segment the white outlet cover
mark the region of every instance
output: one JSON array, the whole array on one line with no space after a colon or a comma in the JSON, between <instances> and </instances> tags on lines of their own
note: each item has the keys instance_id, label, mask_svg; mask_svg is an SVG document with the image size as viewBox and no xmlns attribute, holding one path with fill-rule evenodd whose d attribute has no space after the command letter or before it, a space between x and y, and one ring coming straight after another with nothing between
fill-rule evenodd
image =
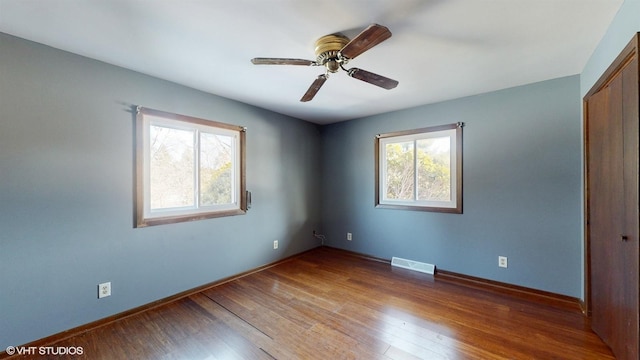
<instances>
[{"instance_id":1,"label":"white outlet cover","mask_svg":"<svg viewBox=\"0 0 640 360\"><path fill-rule=\"evenodd\" d=\"M499 261L498 263L499 267L506 268L508 267L508 258L504 256L499 256Z\"/></svg>"},{"instance_id":2,"label":"white outlet cover","mask_svg":"<svg viewBox=\"0 0 640 360\"><path fill-rule=\"evenodd\" d=\"M350 241L352 240L352 233L348 232L347 235L347 240Z\"/></svg>"},{"instance_id":3,"label":"white outlet cover","mask_svg":"<svg viewBox=\"0 0 640 360\"><path fill-rule=\"evenodd\" d=\"M274 240L273 244L273 248L275 249L279 249L278 248L279 245L278 240Z\"/></svg>"},{"instance_id":4,"label":"white outlet cover","mask_svg":"<svg viewBox=\"0 0 640 360\"><path fill-rule=\"evenodd\" d=\"M102 298L106 297L111 296L111 283L109 282L105 282L107 283L102 283L98 285L98 298Z\"/></svg>"}]
</instances>

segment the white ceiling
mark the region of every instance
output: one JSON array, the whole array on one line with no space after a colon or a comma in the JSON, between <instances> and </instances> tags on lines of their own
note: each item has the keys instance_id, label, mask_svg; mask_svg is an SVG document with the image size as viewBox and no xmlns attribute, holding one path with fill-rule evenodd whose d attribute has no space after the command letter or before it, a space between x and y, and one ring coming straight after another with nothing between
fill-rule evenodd
<instances>
[{"instance_id":1,"label":"white ceiling","mask_svg":"<svg viewBox=\"0 0 640 360\"><path fill-rule=\"evenodd\" d=\"M201 90L320 124L326 124L580 73L623 1L621 0L252 0L0 0L0 31ZM385 90L349 77L343 72L333 74L311 102L302 103L298 101L316 77L324 71L321 67L291 66L254 66L249 60L254 57L288 57L315 60L314 41L323 35L340 32L352 38L372 22L387 26L393 34L391 38L351 61L347 67L357 67L400 81L397 89Z\"/></svg>"}]
</instances>

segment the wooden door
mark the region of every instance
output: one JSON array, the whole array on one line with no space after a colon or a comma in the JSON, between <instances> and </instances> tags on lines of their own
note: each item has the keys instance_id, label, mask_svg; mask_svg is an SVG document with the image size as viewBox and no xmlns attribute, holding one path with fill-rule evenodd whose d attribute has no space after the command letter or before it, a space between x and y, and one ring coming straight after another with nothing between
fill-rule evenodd
<instances>
[{"instance_id":1,"label":"wooden door","mask_svg":"<svg viewBox=\"0 0 640 360\"><path fill-rule=\"evenodd\" d=\"M640 286L639 271L640 250L639 246L640 214L639 184L638 180L639 174L639 145L640 131L639 127L640 115L639 110L640 102L637 52L635 58L622 70L622 105L624 155L624 211L625 217L620 239L621 263L622 271L620 284L623 288L623 293L620 303L621 312L617 330L617 334L623 334L616 345L621 350L617 355L619 359L639 359L640 325Z\"/></svg>"},{"instance_id":2,"label":"wooden door","mask_svg":"<svg viewBox=\"0 0 640 360\"><path fill-rule=\"evenodd\" d=\"M589 132L588 136L589 154L588 164L590 242L592 326L595 331L611 348L615 338L614 324L610 320L616 316L614 312L618 307L615 302L620 298L620 287L616 283L616 279L620 279L622 273L619 259L621 250L618 243L623 219L623 165L622 118L612 110L611 102L615 100L615 90L608 86L591 97L587 103L587 109L589 116Z\"/></svg>"},{"instance_id":3,"label":"wooden door","mask_svg":"<svg viewBox=\"0 0 640 360\"><path fill-rule=\"evenodd\" d=\"M639 327L639 251L638 244L639 216L638 182L639 128L638 60L635 51L618 59L612 71L608 70L596 91L591 91L585 99L586 120L585 124L586 138L587 222L589 274L589 299L592 328L611 348L618 359L638 359Z\"/></svg>"}]
</instances>

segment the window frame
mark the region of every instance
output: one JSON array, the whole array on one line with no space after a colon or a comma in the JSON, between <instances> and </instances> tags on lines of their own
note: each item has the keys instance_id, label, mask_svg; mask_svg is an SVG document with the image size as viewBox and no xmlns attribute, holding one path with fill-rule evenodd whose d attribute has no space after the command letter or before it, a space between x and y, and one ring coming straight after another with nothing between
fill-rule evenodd
<instances>
[{"instance_id":1,"label":"window frame","mask_svg":"<svg viewBox=\"0 0 640 360\"><path fill-rule=\"evenodd\" d=\"M463 146L462 129L465 123L458 123L427 127L423 128L379 134L375 138L375 207L378 208L436 212L462 214L463 210L463 171ZM384 199L384 192L383 187L385 183L384 179L385 173L384 155L382 153L382 146L394 140L410 139L414 141L429 138L434 136L427 136L421 137L420 134L430 134L441 132L451 131L452 129L454 134L448 135L453 143L451 147L451 165L452 175L450 179L451 199L448 205L436 201L426 202L422 202L415 200L403 201L392 201ZM418 190L416 185L414 192Z\"/></svg>"},{"instance_id":2,"label":"window frame","mask_svg":"<svg viewBox=\"0 0 640 360\"><path fill-rule=\"evenodd\" d=\"M135 156L136 168L135 221L135 228L207 219L212 218L245 214L247 210L246 169L246 128L240 126L152 109L137 106L136 111L136 152ZM154 215L150 208L149 182L150 174L149 145L149 134L151 123L162 124L178 129L187 129L196 131L209 130L203 132L217 134L233 134L237 140L235 162L239 162L234 168L234 185L238 190L234 193L236 197L234 206L222 206L218 209L204 208L197 204L193 207L163 211L157 211ZM194 193L195 200L199 203L200 195L200 189L195 188ZM193 165L196 170L194 177L198 178L198 167L197 163ZM198 180L194 178L194 184L199 185ZM161 119L153 122L152 118ZM194 153L199 151L194 149Z\"/></svg>"}]
</instances>

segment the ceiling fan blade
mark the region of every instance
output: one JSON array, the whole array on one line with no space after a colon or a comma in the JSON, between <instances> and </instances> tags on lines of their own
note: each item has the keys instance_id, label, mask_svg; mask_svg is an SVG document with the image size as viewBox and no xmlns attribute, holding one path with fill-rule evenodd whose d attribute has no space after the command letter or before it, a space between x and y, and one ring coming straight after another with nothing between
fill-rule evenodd
<instances>
[{"instance_id":1,"label":"ceiling fan blade","mask_svg":"<svg viewBox=\"0 0 640 360\"><path fill-rule=\"evenodd\" d=\"M314 61L304 59L282 58L254 58L250 61L256 65L299 65L310 66L319 65Z\"/></svg>"},{"instance_id":2,"label":"ceiling fan blade","mask_svg":"<svg viewBox=\"0 0 640 360\"><path fill-rule=\"evenodd\" d=\"M346 45L341 49L340 53L344 58L353 59L359 55L377 45L392 36L391 32L387 27L377 24L372 24L354 38Z\"/></svg>"},{"instance_id":3,"label":"ceiling fan blade","mask_svg":"<svg viewBox=\"0 0 640 360\"><path fill-rule=\"evenodd\" d=\"M396 87L400 83L397 81L365 70L357 68L352 68L347 71L349 76L363 81L383 88L388 90Z\"/></svg>"},{"instance_id":4,"label":"ceiling fan blade","mask_svg":"<svg viewBox=\"0 0 640 360\"><path fill-rule=\"evenodd\" d=\"M312 84L304 95L300 100L302 102L307 102L313 99L316 94L322 86L327 79L327 75L323 74L317 77L317 78Z\"/></svg>"}]
</instances>

